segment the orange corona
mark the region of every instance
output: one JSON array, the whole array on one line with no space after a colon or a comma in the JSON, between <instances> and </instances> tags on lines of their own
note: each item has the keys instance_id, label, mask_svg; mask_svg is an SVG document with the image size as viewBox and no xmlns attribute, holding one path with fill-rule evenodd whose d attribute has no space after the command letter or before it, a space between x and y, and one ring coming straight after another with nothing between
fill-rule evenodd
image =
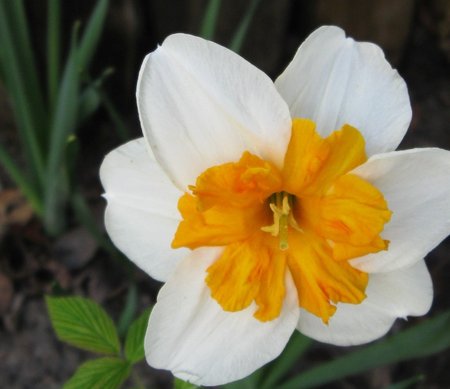
<instances>
[{"instance_id":1,"label":"orange corona","mask_svg":"<svg viewBox=\"0 0 450 389\"><path fill-rule=\"evenodd\" d=\"M291 277L297 289L299 306L319 317L326 323L334 313L338 302L358 304L364 300L369 275L352 267L348 260L387 249L389 243L379 235L392 215L383 196L372 184L349 172L367 160L364 139L357 129L347 125L323 139L315 130L315 123L306 119L293 119L291 136L282 169L248 152L244 152L240 160L209 168L200 175L191 190L180 198L178 205L182 218L172 243L173 248L186 247L193 249L206 246L224 246L222 254L208 269L205 281L211 291L211 296L227 311L239 311L255 303L257 307L254 316L261 321L269 321L279 316L284 299L286 277Z\"/></svg>"}]
</instances>

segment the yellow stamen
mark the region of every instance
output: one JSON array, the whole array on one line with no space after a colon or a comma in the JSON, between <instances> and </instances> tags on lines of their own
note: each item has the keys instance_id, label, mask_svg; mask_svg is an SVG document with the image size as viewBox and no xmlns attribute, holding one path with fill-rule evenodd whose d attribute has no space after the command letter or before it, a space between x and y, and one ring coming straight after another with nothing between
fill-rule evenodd
<instances>
[{"instance_id":1,"label":"yellow stamen","mask_svg":"<svg viewBox=\"0 0 450 389\"><path fill-rule=\"evenodd\" d=\"M261 227L262 231L270 233L274 237L279 237L279 248L286 251L289 247L288 240L288 230L290 226L299 231L300 229L292 213L292 205L294 198L293 196L285 192L280 192L271 196L269 206L273 213L273 225Z\"/></svg>"}]
</instances>

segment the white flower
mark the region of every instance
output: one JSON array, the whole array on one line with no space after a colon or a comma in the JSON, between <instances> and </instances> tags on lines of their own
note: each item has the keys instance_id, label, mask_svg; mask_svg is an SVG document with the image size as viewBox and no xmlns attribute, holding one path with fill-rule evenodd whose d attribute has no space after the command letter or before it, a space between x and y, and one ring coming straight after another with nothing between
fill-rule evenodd
<instances>
[{"instance_id":1,"label":"white flower","mask_svg":"<svg viewBox=\"0 0 450 389\"><path fill-rule=\"evenodd\" d=\"M323 27L312 33L299 49L292 62L274 84L266 75L232 52L216 44L185 34L172 35L143 61L136 94L144 138L127 143L106 156L100 171L108 202L105 219L107 230L117 247L153 278L165 282L151 316L145 342L146 360L153 367L171 370L175 376L200 385L217 385L240 379L279 355L295 328L311 338L341 346L365 343L384 335L398 317L423 315L429 310L434 292L423 258L450 232L450 152L438 149L418 149L394 152L410 124L411 110L406 85L375 44L354 42L338 27Z\"/></svg>"}]
</instances>

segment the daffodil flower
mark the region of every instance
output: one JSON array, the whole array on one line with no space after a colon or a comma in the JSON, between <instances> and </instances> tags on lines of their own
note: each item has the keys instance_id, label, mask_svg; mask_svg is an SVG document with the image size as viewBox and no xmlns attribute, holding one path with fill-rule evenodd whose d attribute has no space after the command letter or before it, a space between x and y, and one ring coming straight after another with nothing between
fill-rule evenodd
<instances>
[{"instance_id":1,"label":"daffodil flower","mask_svg":"<svg viewBox=\"0 0 450 389\"><path fill-rule=\"evenodd\" d=\"M450 232L450 153L436 148L394 151L404 136L412 116L406 84L385 59L381 49L372 43L357 43L337 27L322 27L311 34L298 50L294 59L274 83L255 67L227 49L197 37L181 34L173 35L145 59L140 72L137 91L138 106L144 137L128 143L107 154L100 171L107 198L106 228L116 246L152 277L164 283L150 318L145 343L147 361L153 367L171 370L176 377L198 384L217 385L242 378L279 355L295 329L312 338L335 345L353 345L372 341L386 333L397 318L423 315L429 310L433 297L432 282L423 258Z\"/></svg>"}]
</instances>

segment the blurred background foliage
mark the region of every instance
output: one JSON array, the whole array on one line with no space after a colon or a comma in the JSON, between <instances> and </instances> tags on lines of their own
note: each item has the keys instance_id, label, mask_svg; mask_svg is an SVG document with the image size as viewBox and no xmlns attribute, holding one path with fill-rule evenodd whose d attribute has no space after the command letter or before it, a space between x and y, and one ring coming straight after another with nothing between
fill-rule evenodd
<instances>
[{"instance_id":1,"label":"blurred background foliage","mask_svg":"<svg viewBox=\"0 0 450 389\"><path fill-rule=\"evenodd\" d=\"M2 362L0 382L10 388L59 388L90 355L58 342L52 330L43 299L44 294L85 296L103 305L116 323L113 331L124 342L140 313L153 304L160 285L138 270L118 253L104 234L102 221L104 206L97 171L105 154L126 140L141 136L134 96L137 76L142 59L170 34L181 31L203 36L231 48L274 78L283 70L304 38L320 24L340 25L355 39L375 42L383 48L388 59L408 82L413 108L413 122L401 148L436 146L450 150L450 2L446 0L381 0L372 2L356 0L106 0L91 1L28 0L0 0L0 354ZM243 381L227 386L231 388L296 388L323 385L327 388L446 388L450 386L449 324L450 288L449 244L448 239L429 255L429 264L435 284L435 302L429 316L395 324L390 337L370 346L346 349L314 343L299 335L294 336L281 358ZM140 363L134 376L148 388L171 387L171 376ZM436 356L409 361L439 352Z\"/></svg>"}]
</instances>

